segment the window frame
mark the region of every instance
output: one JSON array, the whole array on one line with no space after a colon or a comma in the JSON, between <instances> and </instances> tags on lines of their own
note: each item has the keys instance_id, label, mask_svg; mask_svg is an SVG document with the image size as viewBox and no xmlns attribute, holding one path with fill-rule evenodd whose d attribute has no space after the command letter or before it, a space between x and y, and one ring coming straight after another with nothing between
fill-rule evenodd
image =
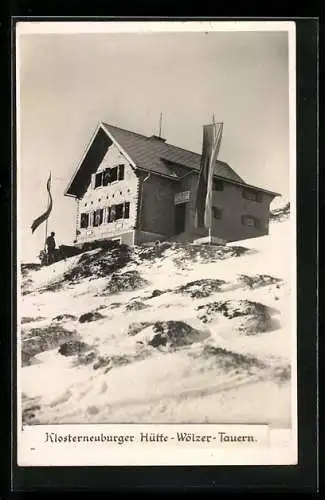
<instances>
[{"instance_id":1,"label":"window frame","mask_svg":"<svg viewBox=\"0 0 325 500\"><path fill-rule=\"evenodd\" d=\"M114 184L114 183L118 182L118 166L116 166L111 168L110 169L110 180L111 178L110 184ZM112 180L112 175L115 170L116 172L116 179Z\"/></svg>"},{"instance_id":2,"label":"window frame","mask_svg":"<svg viewBox=\"0 0 325 500\"><path fill-rule=\"evenodd\" d=\"M244 199L260 203L263 201L263 196L261 192L250 188L246 188L244 187L242 191L242 195Z\"/></svg>"},{"instance_id":3,"label":"window frame","mask_svg":"<svg viewBox=\"0 0 325 500\"><path fill-rule=\"evenodd\" d=\"M216 178L213 178L212 185L212 191L219 192L225 191L224 190L224 181L220 179ZM218 185L222 187L222 189L215 189L216 185Z\"/></svg>"},{"instance_id":4,"label":"window frame","mask_svg":"<svg viewBox=\"0 0 325 500\"><path fill-rule=\"evenodd\" d=\"M110 171L111 169L110 168L106 168L103 173L103 185L102 183L103 187L109 186L107 185L111 184L110 177L111 179ZM107 175L108 173L108 179L107 183L104 183L104 180Z\"/></svg>"},{"instance_id":5,"label":"window frame","mask_svg":"<svg viewBox=\"0 0 325 500\"><path fill-rule=\"evenodd\" d=\"M97 189L101 187L107 187L107 186L121 181L125 179L125 170L126 166L123 162L123 164L119 164L113 167L108 167L101 171L94 174L95 175L94 184L94 189ZM108 173L108 180L105 178ZM112 181L113 173L115 177ZM98 178L100 180L98 183Z\"/></svg>"},{"instance_id":6,"label":"window frame","mask_svg":"<svg viewBox=\"0 0 325 500\"><path fill-rule=\"evenodd\" d=\"M96 173L95 174L95 180L94 189L99 189L97 188L102 187L103 183L103 171L100 172ZM100 177L100 184L97 184L97 178Z\"/></svg>"},{"instance_id":7,"label":"window frame","mask_svg":"<svg viewBox=\"0 0 325 500\"><path fill-rule=\"evenodd\" d=\"M212 215L213 219L218 220L220 220L222 218L223 214L223 209L218 208L220 207L212 206ZM214 214L219 213L219 215L218 217Z\"/></svg>"},{"instance_id":8,"label":"window frame","mask_svg":"<svg viewBox=\"0 0 325 500\"><path fill-rule=\"evenodd\" d=\"M90 225L90 216L89 212L82 212L80 215L80 221L79 225L80 229L87 229ZM86 225L83 225L83 218L86 217L87 219Z\"/></svg>"},{"instance_id":9,"label":"window frame","mask_svg":"<svg viewBox=\"0 0 325 500\"><path fill-rule=\"evenodd\" d=\"M103 218L104 212L103 208L99 208L99 209L94 210L93 215L93 227L98 227L102 225L103 223ZM96 221L96 218L98 214L98 212L100 217L100 221L97 225Z\"/></svg>"},{"instance_id":10,"label":"window frame","mask_svg":"<svg viewBox=\"0 0 325 500\"><path fill-rule=\"evenodd\" d=\"M111 222L110 218L111 220L111 206L107 206L106 208L106 212L105 223L109 223Z\"/></svg>"},{"instance_id":11,"label":"window frame","mask_svg":"<svg viewBox=\"0 0 325 500\"><path fill-rule=\"evenodd\" d=\"M120 220L124 218L124 202L115 205L115 220ZM122 213L119 213L120 212Z\"/></svg>"},{"instance_id":12,"label":"window frame","mask_svg":"<svg viewBox=\"0 0 325 500\"><path fill-rule=\"evenodd\" d=\"M130 219L130 202L124 202L123 214L123 218L126 219ZM127 217L126 215L127 212Z\"/></svg>"},{"instance_id":13,"label":"window frame","mask_svg":"<svg viewBox=\"0 0 325 500\"><path fill-rule=\"evenodd\" d=\"M121 203L112 205L106 207L107 213L105 220L105 223L111 223L117 220L121 220L124 219L129 220L130 218L130 209L131 205L130 201L126 201ZM122 208L118 210L121 210L121 217L117 217L117 207L121 206Z\"/></svg>"},{"instance_id":14,"label":"window frame","mask_svg":"<svg viewBox=\"0 0 325 500\"><path fill-rule=\"evenodd\" d=\"M125 164L119 164L118 167L118 173L117 178L118 176L118 181L121 181L125 179Z\"/></svg>"},{"instance_id":15,"label":"window frame","mask_svg":"<svg viewBox=\"0 0 325 500\"><path fill-rule=\"evenodd\" d=\"M109 207L109 214L110 220L109 218L109 223L115 222L116 218L116 207L115 209L116 205L114 204Z\"/></svg>"},{"instance_id":16,"label":"window frame","mask_svg":"<svg viewBox=\"0 0 325 500\"><path fill-rule=\"evenodd\" d=\"M241 223L243 226L252 228L260 229L260 219L254 216L246 214L245 214L241 216ZM253 225L251 225L244 222L248 220L252 220L253 221Z\"/></svg>"}]
</instances>

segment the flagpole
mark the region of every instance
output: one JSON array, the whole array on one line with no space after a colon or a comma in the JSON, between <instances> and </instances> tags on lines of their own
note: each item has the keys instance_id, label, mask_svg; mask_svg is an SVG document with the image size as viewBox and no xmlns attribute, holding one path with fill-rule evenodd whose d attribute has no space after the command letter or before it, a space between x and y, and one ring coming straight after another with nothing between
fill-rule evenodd
<instances>
[{"instance_id":1,"label":"flagpole","mask_svg":"<svg viewBox=\"0 0 325 500\"><path fill-rule=\"evenodd\" d=\"M49 217L48 217L45 222L45 235L44 250L46 250L46 244L48 229L48 221ZM51 179L51 172L50 170L49 178ZM49 201L48 199L48 205L47 205L49 208Z\"/></svg>"},{"instance_id":2,"label":"flagpole","mask_svg":"<svg viewBox=\"0 0 325 500\"><path fill-rule=\"evenodd\" d=\"M211 245L212 243L212 209L212 205L211 203L210 210L210 219L209 217L210 222L208 230L209 239L209 243L207 244ZM215 115L213 112L212 119L212 123L215 128L216 123L215 120ZM213 166L212 167L213 169Z\"/></svg>"},{"instance_id":3,"label":"flagpole","mask_svg":"<svg viewBox=\"0 0 325 500\"><path fill-rule=\"evenodd\" d=\"M198 179L196 199L195 218L195 227L205 227L208 231L208 243L212 245L212 222L213 224L212 210L213 198L212 200L213 186L213 181L215 162L218 155L222 134L223 122L219 123L220 127L217 134L215 128L216 124L214 114L212 115L212 125L203 125L203 143L199 177ZM203 212L203 205L205 205L204 210L204 215Z\"/></svg>"},{"instance_id":4,"label":"flagpole","mask_svg":"<svg viewBox=\"0 0 325 500\"><path fill-rule=\"evenodd\" d=\"M47 232L48 230L48 220L47 218L45 225L45 236L44 249L46 249Z\"/></svg>"}]
</instances>

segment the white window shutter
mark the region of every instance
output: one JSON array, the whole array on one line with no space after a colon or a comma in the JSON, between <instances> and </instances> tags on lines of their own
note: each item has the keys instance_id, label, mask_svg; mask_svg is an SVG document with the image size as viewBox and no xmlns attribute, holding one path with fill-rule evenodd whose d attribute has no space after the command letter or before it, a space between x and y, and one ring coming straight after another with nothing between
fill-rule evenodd
<instances>
[{"instance_id":1,"label":"white window shutter","mask_svg":"<svg viewBox=\"0 0 325 500\"><path fill-rule=\"evenodd\" d=\"M96 173L93 173L91 176L91 188L94 189L95 187L95 181Z\"/></svg>"}]
</instances>

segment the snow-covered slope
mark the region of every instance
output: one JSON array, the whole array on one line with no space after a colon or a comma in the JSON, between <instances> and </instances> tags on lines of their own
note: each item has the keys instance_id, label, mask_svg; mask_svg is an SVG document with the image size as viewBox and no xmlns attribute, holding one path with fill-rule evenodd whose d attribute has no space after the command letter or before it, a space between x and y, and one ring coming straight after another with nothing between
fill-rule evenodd
<instances>
[{"instance_id":1,"label":"snow-covered slope","mask_svg":"<svg viewBox=\"0 0 325 500\"><path fill-rule=\"evenodd\" d=\"M134 249L95 250L40 269L23 268L22 285L23 294L20 306L22 367L20 374L22 398L23 422L27 424L47 423L128 422L197 423L268 422L276 426L290 426L290 399L292 343L292 329L290 313L291 294L290 257L290 219L272 220L269 236L220 247L201 247L193 245L173 244Z\"/></svg>"}]
</instances>

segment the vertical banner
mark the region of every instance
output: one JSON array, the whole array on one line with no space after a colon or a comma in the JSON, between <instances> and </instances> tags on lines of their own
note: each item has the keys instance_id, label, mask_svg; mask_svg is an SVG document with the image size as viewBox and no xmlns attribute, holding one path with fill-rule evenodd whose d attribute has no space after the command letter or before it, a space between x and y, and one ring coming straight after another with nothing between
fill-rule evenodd
<instances>
[{"instance_id":1,"label":"vertical banner","mask_svg":"<svg viewBox=\"0 0 325 500\"><path fill-rule=\"evenodd\" d=\"M195 223L196 227L202 227L211 228L212 192L212 186L215 163L220 147L223 128L223 123L203 125L203 141L200 172L198 182L196 204L195 208L196 212Z\"/></svg>"},{"instance_id":2,"label":"vertical banner","mask_svg":"<svg viewBox=\"0 0 325 500\"><path fill-rule=\"evenodd\" d=\"M33 233L43 222L47 220L52 210L53 202L52 203L51 186L51 172L50 174L47 182L48 202L48 206L46 211L40 216L34 220L31 226L32 232Z\"/></svg>"}]
</instances>

